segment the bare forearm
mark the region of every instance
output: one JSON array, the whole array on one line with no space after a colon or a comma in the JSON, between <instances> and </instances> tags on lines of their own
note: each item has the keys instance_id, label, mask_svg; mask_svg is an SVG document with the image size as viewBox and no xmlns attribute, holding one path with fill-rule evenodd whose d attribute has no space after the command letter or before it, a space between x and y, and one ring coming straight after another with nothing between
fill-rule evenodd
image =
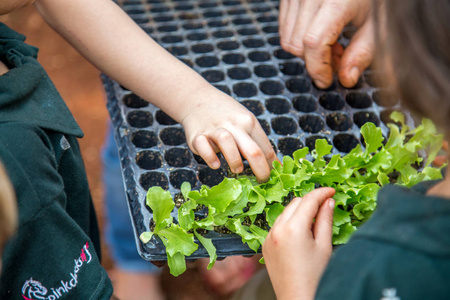
<instances>
[{"instance_id":1,"label":"bare forearm","mask_svg":"<svg viewBox=\"0 0 450 300\"><path fill-rule=\"evenodd\" d=\"M174 57L155 42L128 17L115 3L109 0L73 0L69 1L51 0L37 0L35 5L40 13L51 26L83 55L100 70L121 84L125 86L143 98L155 104L178 121L182 121L184 114L183 106L187 101L186 97L195 94L200 90L211 88L203 78Z\"/></svg>"}]
</instances>

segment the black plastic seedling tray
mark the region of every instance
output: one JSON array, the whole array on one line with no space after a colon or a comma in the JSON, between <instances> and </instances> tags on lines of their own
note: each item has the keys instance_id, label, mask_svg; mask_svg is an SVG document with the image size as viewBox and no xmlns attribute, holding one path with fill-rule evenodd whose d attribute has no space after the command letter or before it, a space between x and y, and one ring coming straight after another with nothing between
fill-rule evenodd
<instances>
[{"instance_id":1,"label":"black plastic seedling tray","mask_svg":"<svg viewBox=\"0 0 450 300\"><path fill-rule=\"evenodd\" d=\"M378 125L386 136L390 113L399 107L398 99L387 89L373 83L374 71L366 71L355 88L346 90L336 81L328 90L319 90L314 86L302 60L287 53L280 47L278 29L278 1L258 0L174 1L118 1L121 7L156 41L222 91L226 92L253 112L260 122L281 159L283 155L291 155L296 149L306 146L313 150L317 138L325 138L334 146L332 154L346 154L360 142L360 126L369 121ZM145 203L146 191L153 186L161 186L175 196L184 180L190 182L195 190L203 184L211 186L220 183L227 174L226 163L218 170L211 170L201 159L192 154L186 143L183 128L158 108L146 102L107 77L103 77L108 99L108 107L115 130L115 137L119 150L132 222L134 227L138 251L143 258L150 261L166 260L165 249L161 241L154 237L149 243L143 244L139 239L140 234L149 230L152 213ZM256 254L241 242L241 237L211 231L206 235L214 240L218 257L234 255L251 255ZM206 250L201 246L190 258L208 257ZM345 45L353 30L349 29L341 36L341 43ZM177 220L177 207L172 215Z\"/></svg>"}]
</instances>

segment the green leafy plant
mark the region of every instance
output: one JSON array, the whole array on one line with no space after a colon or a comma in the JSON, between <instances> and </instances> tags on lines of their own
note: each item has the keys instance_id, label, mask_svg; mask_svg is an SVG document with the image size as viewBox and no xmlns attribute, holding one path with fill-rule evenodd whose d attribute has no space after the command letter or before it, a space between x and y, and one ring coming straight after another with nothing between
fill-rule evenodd
<instances>
[{"instance_id":1,"label":"green leafy plant","mask_svg":"<svg viewBox=\"0 0 450 300\"><path fill-rule=\"evenodd\" d=\"M217 258L215 248L211 240L203 236L200 232L224 228L241 237L243 243L256 252L261 248L269 229L292 197L302 196L319 186L333 187L336 191L334 198L336 202L333 225L333 244L344 244L361 224L368 219L375 209L377 192L385 184L396 184L410 187L422 181L442 178L440 169L429 166L441 148L443 137L437 134L435 127L430 120L424 119L418 127L411 129L405 123L404 115L395 111L390 117L401 126L389 123L390 135L385 145L381 130L372 123L366 123L360 130L365 143L365 149L358 145L344 156L331 154L332 146L324 139L317 140L313 152L305 147L294 152L293 157L284 156L282 163L274 162L269 181L261 184L253 176L238 176L234 178L225 178L220 184L210 187L204 185L198 190L191 190L190 184L186 182L181 186L181 194L184 201L178 209L178 224L174 223L171 213L175 205L170 193L158 187L150 188L147 195L147 204L153 211L154 230L141 234L140 239L146 244L154 235L161 239L166 248L168 262L172 275L177 276L186 270L185 257L190 255L199 248L193 236L204 246L210 256L209 270ZM206 211L204 218L196 218L195 213L200 209ZM427 161L420 155L420 151L427 151ZM309 153L313 159L306 159Z\"/></svg>"}]
</instances>

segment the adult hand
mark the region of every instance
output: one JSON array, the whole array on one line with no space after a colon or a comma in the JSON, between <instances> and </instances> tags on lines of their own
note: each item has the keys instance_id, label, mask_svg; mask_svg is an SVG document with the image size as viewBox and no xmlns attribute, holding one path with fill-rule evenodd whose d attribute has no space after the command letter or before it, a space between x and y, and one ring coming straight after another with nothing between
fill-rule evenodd
<instances>
[{"instance_id":1,"label":"adult hand","mask_svg":"<svg viewBox=\"0 0 450 300\"><path fill-rule=\"evenodd\" d=\"M262 247L262 251L265 262L277 299L313 299L318 283L332 252L332 222L335 202L331 198L336 191L331 188L319 188L300 198L294 198L277 219L274 225L270 230Z\"/></svg>"},{"instance_id":2,"label":"adult hand","mask_svg":"<svg viewBox=\"0 0 450 300\"><path fill-rule=\"evenodd\" d=\"M281 42L283 49L305 60L306 67L318 88L326 88L332 84L333 78L333 69L337 70L340 83L347 88L355 85L363 71L369 66L373 58L374 50L374 36L373 21L370 13L371 7L371 0L280 0L279 30ZM349 22L358 28L345 50L337 41L343 29Z\"/></svg>"},{"instance_id":3,"label":"adult hand","mask_svg":"<svg viewBox=\"0 0 450 300\"><path fill-rule=\"evenodd\" d=\"M201 90L195 95L189 110L181 122L185 129L188 145L195 154L200 155L211 168L216 169L221 165L216 153L220 151L224 156L232 172L240 174L243 170L241 155L247 160L253 172L259 181L266 181L269 177L272 163L277 157L269 140L255 116L237 101L217 89L208 86Z\"/></svg>"}]
</instances>

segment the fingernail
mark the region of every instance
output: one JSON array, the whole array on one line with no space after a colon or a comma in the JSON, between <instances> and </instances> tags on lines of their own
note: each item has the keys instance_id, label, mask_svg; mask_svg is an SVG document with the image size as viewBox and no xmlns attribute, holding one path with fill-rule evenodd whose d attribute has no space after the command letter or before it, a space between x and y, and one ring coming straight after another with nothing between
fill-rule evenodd
<instances>
[{"instance_id":1,"label":"fingernail","mask_svg":"<svg viewBox=\"0 0 450 300\"><path fill-rule=\"evenodd\" d=\"M218 161L214 161L211 165L213 169L216 169L220 167L220 162Z\"/></svg>"},{"instance_id":2,"label":"fingernail","mask_svg":"<svg viewBox=\"0 0 450 300\"><path fill-rule=\"evenodd\" d=\"M353 67L350 72L350 77L354 85L355 84L358 82L360 76L360 72L358 68L357 67Z\"/></svg>"},{"instance_id":3,"label":"fingernail","mask_svg":"<svg viewBox=\"0 0 450 300\"><path fill-rule=\"evenodd\" d=\"M334 209L335 205L335 200L332 198L330 198L329 201L329 207L333 209Z\"/></svg>"}]
</instances>

